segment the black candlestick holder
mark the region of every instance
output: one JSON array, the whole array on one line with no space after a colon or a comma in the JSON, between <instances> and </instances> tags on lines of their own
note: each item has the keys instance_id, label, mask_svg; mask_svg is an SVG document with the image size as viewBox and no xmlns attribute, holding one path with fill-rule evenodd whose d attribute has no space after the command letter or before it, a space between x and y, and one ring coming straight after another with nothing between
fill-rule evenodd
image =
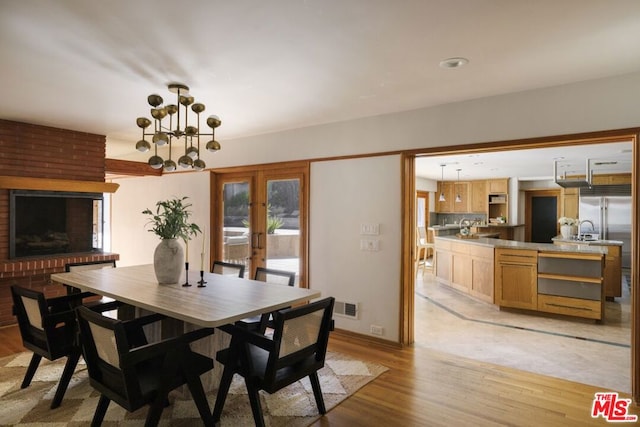
<instances>
[{"instance_id":1,"label":"black candlestick holder","mask_svg":"<svg viewBox=\"0 0 640 427\"><path fill-rule=\"evenodd\" d=\"M196 283L198 283L198 287L205 287L207 282L204 279L204 271L202 270L200 270L200 280Z\"/></svg>"},{"instance_id":2,"label":"black candlestick holder","mask_svg":"<svg viewBox=\"0 0 640 427\"><path fill-rule=\"evenodd\" d=\"M188 274L189 272L189 261L185 262L185 283L181 286L185 287L189 287L192 286L189 282Z\"/></svg>"}]
</instances>

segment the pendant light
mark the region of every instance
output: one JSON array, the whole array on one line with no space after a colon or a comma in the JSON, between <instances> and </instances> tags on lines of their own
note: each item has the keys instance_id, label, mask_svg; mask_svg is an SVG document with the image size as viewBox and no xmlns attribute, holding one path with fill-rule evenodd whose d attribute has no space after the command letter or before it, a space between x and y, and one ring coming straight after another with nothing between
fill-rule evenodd
<instances>
[{"instance_id":1,"label":"pendant light","mask_svg":"<svg viewBox=\"0 0 640 427\"><path fill-rule=\"evenodd\" d=\"M456 196L455 201L457 203L461 203L462 201L461 197L458 190L458 192ZM461 169L456 169L458 174L457 177L458 188L459 190L459 178Z\"/></svg>"},{"instance_id":2,"label":"pendant light","mask_svg":"<svg viewBox=\"0 0 640 427\"><path fill-rule=\"evenodd\" d=\"M442 164L440 165L442 169L441 170L441 192L439 198L439 202L445 202L446 200L444 194L444 193L442 190L443 186L442 185L444 180L443 177L445 164Z\"/></svg>"}]
</instances>

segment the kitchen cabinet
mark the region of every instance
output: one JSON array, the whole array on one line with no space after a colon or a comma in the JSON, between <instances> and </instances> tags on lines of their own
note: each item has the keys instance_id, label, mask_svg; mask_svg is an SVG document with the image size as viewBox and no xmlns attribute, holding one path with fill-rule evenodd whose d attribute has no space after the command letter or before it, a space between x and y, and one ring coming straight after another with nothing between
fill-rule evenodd
<instances>
[{"instance_id":1,"label":"kitchen cabinet","mask_svg":"<svg viewBox=\"0 0 640 427\"><path fill-rule=\"evenodd\" d=\"M577 188L563 188L561 194L561 215L570 218L579 218L579 192Z\"/></svg>"},{"instance_id":2,"label":"kitchen cabinet","mask_svg":"<svg viewBox=\"0 0 640 427\"><path fill-rule=\"evenodd\" d=\"M453 194L454 190L453 182L442 181L438 183L438 192L436 195L436 212L441 213L449 213L453 212L453 206L455 195ZM440 194L444 194L445 201L439 201Z\"/></svg>"},{"instance_id":3,"label":"kitchen cabinet","mask_svg":"<svg viewBox=\"0 0 640 427\"><path fill-rule=\"evenodd\" d=\"M622 297L622 271L621 273L622 262L621 255L622 245L604 245L598 242L563 240L554 239L554 244L559 245L584 245L605 246L607 249L607 253L604 258L603 282L605 297L608 300L612 300L616 297Z\"/></svg>"},{"instance_id":4,"label":"kitchen cabinet","mask_svg":"<svg viewBox=\"0 0 640 427\"><path fill-rule=\"evenodd\" d=\"M487 212L489 221L501 217L509 218L508 209L508 178L498 179L487 180L488 204L488 212Z\"/></svg>"},{"instance_id":5,"label":"kitchen cabinet","mask_svg":"<svg viewBox=\"0 0 640 427\"><path fill-rule=\"evenodd\" d=\"M627 174L607 174L593 175L592 180L592 185L612 185L631 184L631 174L625 173Z\"/></svg>"},{"instance_id":6,"label":"kitchen cabinet","mask_svg":"<svg viewBox=\"0 0 640 427\"><path fill-rule=\"evenodd\" d=\"M602 254L577 254L546 252L539 252L538 275L538 311L602 320L604 316L604 288L602 280L603 265L604 261Z\"/></svg>"},{"instance_id":7,"label":"kitchen cabinet","mask_svg":"<svg viewBox=\"0 0 640 427\"><path fill-rule=\"evenodd\" d=\"M453 199L454 197L453 206L453 212L460 213L465 213L469 212L469 184L466 182L455 182L453 185ZM460 196L460 202L455 201L458 195Z\"/></svg>"},{"instance_id":8,"label":"kitchen cabinet","mask_svg":"<svg viewBox=\"0 0 640 427\"><path fill-rule=\"evenodd\" d=\"M495 179L487 180L488 193L499 194L508 194L508 184L509 178L502 178L500 179Z\"/></svg>"},{"instance_id":9,"label":"kitchen cabinet","mask_svg":"<svg viewBox=\"0 0 640 427\"><path fill-rule=\"evenodd\" d=\"M495 301L499 306L534 310L538 308L537 293L537 251L533 250L528 250L495 248Z\"/></svg>"},{"instance_id":10,"label":"kitchen cabinet","mask_svg":"<svg viewBox=\"0 0 640 427\"><path fill-rule=\"evenodd\" d=\"M436 238L435 249L437 259L436 264L436 280L440 283L469 294L479 299L490 303L494 303L494 280L493 275L494 247L469 244L465 242L453 242L449 240Z\"/></svg>"},{"instance_id":11,"label":"kitchen cabinet","mask_svg":"<svg viewBox=\"0 0 640 427\"><path fill-rule=\"evenodd\" d=\"M621 272L622 262L621 254L622 246L616 245L607 245L607 254L605 255L604 270L604 286L605 298L608 300L612 300L616 297L622 297L622 276Z\"/></svg>"},{"instance_id":12,"label":"kitchen cabinet","mask_svg":"<svg viewBox=\"0 0 640 427\"><path fill-rule=\"evenodd\" d=\"M490 225L474 226L471 227L471 234L493 234L497 233L498 234L496 238L506 240L514 240L515 234L515 227L519 227L517 226L507 225L489 224Z\"/></svg>"},{"instance_id":13,"label":"kitchen cabinet","mask_svg":"<svg viewBox=\"0 0 640 427\"><path fill-rule=\"evenodd\" d=\"M504 217L508 219L508 195L504 194L491 194L491 192L488 196L488 217L490 221L499 217Z\"/></svg>"},{"instance_id":14,"label":"kitchen cabinet","mask_svg":"<svg viewBox=\"0 0 640 427\"><path fill-rule=\"evenodd\" d=\"M487 182L484 180L480 180L476 181L470 181L470 212L475 213L482 213L486 215L488 211L487 186Z\"/></svg>"},{"instance_id":15,"label":"kitchen cabinet","mask_svg":"<svg viewBox=\"0 0 640 427\"><path fill-rule=\"evenodd\" d=\"M437 281L441 283L449 283L451 275L451 242L440 239L435 237L435 255L436 260L435 264L436 268L435 276Z\"/></svg>"}]
</instances>

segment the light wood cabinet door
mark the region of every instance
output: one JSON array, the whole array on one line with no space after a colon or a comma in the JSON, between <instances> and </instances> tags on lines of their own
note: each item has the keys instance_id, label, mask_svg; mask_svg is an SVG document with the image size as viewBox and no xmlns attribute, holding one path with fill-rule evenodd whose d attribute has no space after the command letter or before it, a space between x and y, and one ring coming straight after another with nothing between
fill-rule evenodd
<instances>
[{"instance_id":1,"label":"light wood cabinet door","mask_svg":"<svg viewBox=\"0 0 640 427\"><path fill-rule=\"evenodd\" d=\"M493 179L487 181L488 185L488 193L497 194L508 194L508 178L504 178L502 179Z\"/></svg>"},{"instance_id":2,"label":"light wood cabinet door","mask_svg":"<svg viewBox=\"0 0 640 427\"><path fill-rule=\"evenodd\" d=\"M495 256L495 299L498 306L537 310L537 251L496 249Z\"/></svg>"},{"instance_id":3,"label":"light wood cabinet door","mask_svg":"<svg viewBox=\"0 0 640 427\"><path fill-rule=\"evenodd\" d=\"M604 174L594 175L592 178L592 184L597 185L612 185L631 184L631 174L622 173L624 174Z\"/></svg>"},{"instance_id":4,"label":"light wood cabinet door","mask_svg":"<svg viewBox=\"0 0 640 427\"><path fill-rule=\"evenodd\" d=\"M438 192L435 199L436 201L436 212L449 213L453 212L453 205L455 196L453 193L454 188L452 182L439 182L438 187ZM445 201L439 201L440 194L444 194Z\"/></svg>"},{"instance_id":5,"label":"light wood cabinet door","mask_svg":"<svg viewBox=\"0 0 640 427\"><path fill-rule=\"evenodd\" d=\"M471 212L476 213L482 213L487 214L488 210L487 183L484 179L479 181L472 181L470 184L470 204Z\"/></svg>"},{"instance_id":6,"label":"light wood cabinet door","mask_svg":"<svg viewBox=\"0 0 640 427\"><path fill-rule=\"evenodd\" d=\"M562 190L562 216L570 218L579 218L579 197L577 188L567 188Z\"/></svg>"},{"instance_id":7,"label":"light wood cabinet door","mask_svg":"<svg viewBox=\"0 0 640 427\"><path fill-rule=\"evenodd\" d=\"M621 273L621 247L617 245L613 246L607 246L607 255L605 256L604 271L603 275L604 277L605 297L609 299L622 296L621 285L622 274Z\"/></svg>"},{"instance_id":8,"label":"light wood cabinet door","mask_svg":"<svg viewBox=\"0 0 640 427\"><path fill-rule=\"evenodd\" d=\"M469 184L466 182L457 182L453 184L453 195L454 199L453 206L453 212L464 213L469 212ZM456 197L460 195L460 202L455 201Z\"/></svg>"}]
</instances>

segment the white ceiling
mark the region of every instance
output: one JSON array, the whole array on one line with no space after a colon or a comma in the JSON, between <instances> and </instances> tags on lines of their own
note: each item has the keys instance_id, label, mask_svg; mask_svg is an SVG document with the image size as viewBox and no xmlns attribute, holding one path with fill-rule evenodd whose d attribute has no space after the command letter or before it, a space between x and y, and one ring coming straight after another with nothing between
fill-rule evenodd
<instances>
[{"instance_id":1,"label":"white ceiling","mask_svg":"<svg viewBox=\"0 0 640 427\"><path fill-rule=\"evenodd\" d=\"M108 135L107 155L115 158L133 150L140 133L134 118L148 115L147 94L158 93L167 99L166 84L174 80L189 85L193 96L208 107L205 114L218 114L224 122L215 135L223 143L228 139L406 110L640 71L640 1L634 0L332 0L220 1L110 0L0 0L0 48L2 87L0 118ZM471 61L460 69L443 69L437 65L443 58L464 56Z\"/></svg>"},{"instance_id":2,"label":"white ceiling","mask_svg":"<svg viewBox=\"0 0 640 427\"><path fill-rule=\"evenodd\" d=\"M422 157L416 159L416 176L440 181L444 174L444 180L458 180L458 169L460 169L460 180L467 180L510 177L523 181L544 180L553 180L554 160L558 162L556 172L559 179L564 175L586 175L588 158L590 162L590 169L595 174L630 173L632 169L632 145L630 141L609 142L611 143L520 150L514 151L498 151L485 153Z\"/></svg>"}]
</instances>

